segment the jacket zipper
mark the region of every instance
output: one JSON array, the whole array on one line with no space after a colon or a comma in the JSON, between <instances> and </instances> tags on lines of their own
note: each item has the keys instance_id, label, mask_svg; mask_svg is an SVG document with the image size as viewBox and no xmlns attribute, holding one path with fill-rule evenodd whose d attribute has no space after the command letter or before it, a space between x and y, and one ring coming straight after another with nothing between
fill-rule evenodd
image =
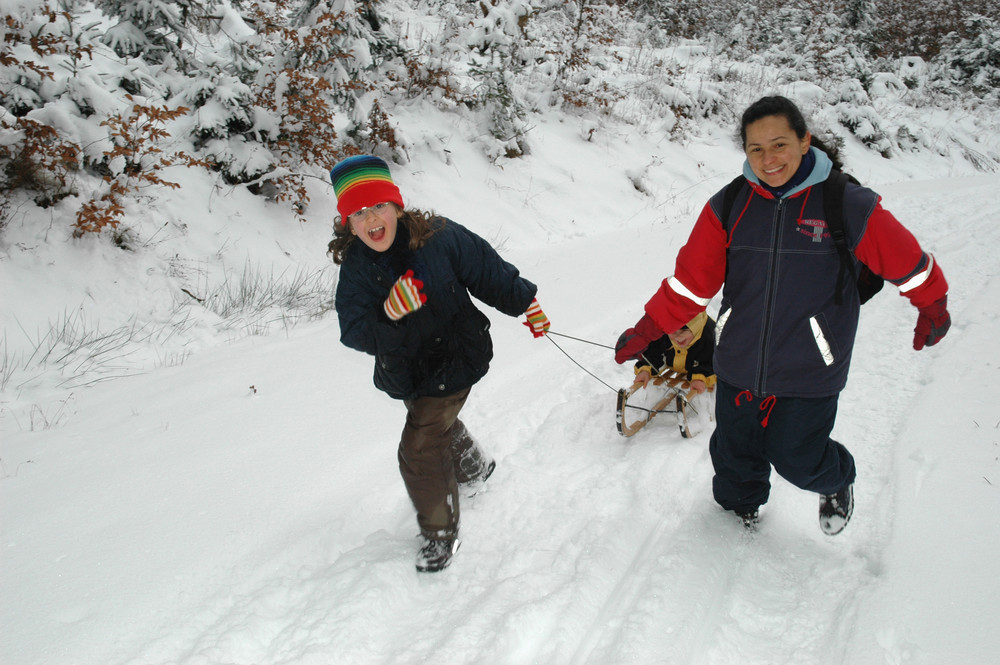
<instances>
[{"instance_id":1,"label":"jacket zipper","mask_svg":"<svg viewBox=\"0 0 1000 665\"><path fill-rule=\"evenodd\" d=\"M772 234L771 253L769 261L765 295L764 324L761 334L761 341L759 353L759 364L755 392L759 395L763 395L766 372L768 362L767 355L768 342L771 332L774 307L774 299L776 280L776 269L778 261L778 250L780 243L780 232L781 222L785 200L781 198L778 202L772 226Z\"/></svg>"}]
</instances>

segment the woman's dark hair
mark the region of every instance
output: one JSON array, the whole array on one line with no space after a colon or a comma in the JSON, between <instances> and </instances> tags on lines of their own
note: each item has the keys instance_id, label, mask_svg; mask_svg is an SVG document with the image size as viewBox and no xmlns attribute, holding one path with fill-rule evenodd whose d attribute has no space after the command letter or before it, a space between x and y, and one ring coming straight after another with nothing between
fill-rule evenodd
<instances>
[{"instance_id":1,"label":"woman's dark hair","mask_svg":"<svg viewBox=\"0 0 1000 665\"><path fill-rule=\"evenodd\" d=\"M434 233L444 226L444 219L432 213L417 209L404 210L398 221L406 226L409 233L409 249L413 251L423 246ZM341 218L338 214L334 221L334 237L328 245L328 252L335 264L341 264L347 249L356 239L349 226L341 223Z\"/></svg>"},{"instance_id":2,"label":"woman's dark hair","mask_svg":"<svg viewBox=\"0 0 1000 665\"><path fill-rule=\"evenodd\" d=\"M754 122L768 116L780 116L784 117L800 139L804 138L808 130L805 119L797 106L788 98L781 96L768 96L760 99L749 106L742 115L740 130L741 144L745 149L747 127ZM813 134L811 140L811 145L823 152L832 160L834 169L842 171L844 166L840 158L839 151L836 147L829 145Z\"/></svg>"}]
</instances>

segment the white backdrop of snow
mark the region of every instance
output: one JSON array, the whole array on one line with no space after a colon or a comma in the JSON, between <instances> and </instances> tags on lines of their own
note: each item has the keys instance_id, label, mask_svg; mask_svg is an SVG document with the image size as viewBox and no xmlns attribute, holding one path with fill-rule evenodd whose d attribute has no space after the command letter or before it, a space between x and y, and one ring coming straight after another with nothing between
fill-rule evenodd
<instances>
[{"instance_id":1,"label":"white backdrop of snow","mask_svg":"<svg viewBox=\"0 0 1000 665\"><path fill-rule=\"evenodd\" d=\"M628 440L614 431L614 392L578 368L547 339L534 340L518 322L489 309L497 351L491 372L474 390L462 417L499 464L486 492L463 504L462 547L449 570L435 576L415 573L416 523L396 467L395 452L404 410L371 386L371 359L341 346L335 316L247 337L180 292L200 293L251 264L272 272L333 269L324 254L335 209L331 188L315 183L308 222L194 171L170 169L169 176L183 185L128 210L138 241L128 253L97 237L71 240L67 220L77 202L66 200L52 213L24 208L3 233L1 318L8 357L28 353L53 320L77 317L108 330L133 322L159 334L124 345L110 381L49 366L13 375L2 396L0 460L0 661L7 665L413 663L964 663L996 663L1000 640L994 619L1000 600L995 551L1000 543L1000 388L997 345L999 176L976 174L960 156L917 153L888 161L849 143L846 161L937 257L950 281L953 328L941 345L916 353L909 347L916 313L906 300L886 291L864 308L853 368L834 435L853 451L859 468L855 517L842 536L826 538L816 524L816 498L777 479L758 534L750 535L712 502L708 432L684 441L665 418ZM439 116L418 107L401 121L413 142L409 163L393 170L407 203L446 214L486 237L533 282L556 331L610 345L641 313L643 303L666 275L703 202L739 170L742 158L728 131L707 129L684 146L618 126L536 117L528 157L491 166ZM631 368L616 366L608 349L553 338L580 363L616 388L630 382Z\"/></svg>"}]
</instances>

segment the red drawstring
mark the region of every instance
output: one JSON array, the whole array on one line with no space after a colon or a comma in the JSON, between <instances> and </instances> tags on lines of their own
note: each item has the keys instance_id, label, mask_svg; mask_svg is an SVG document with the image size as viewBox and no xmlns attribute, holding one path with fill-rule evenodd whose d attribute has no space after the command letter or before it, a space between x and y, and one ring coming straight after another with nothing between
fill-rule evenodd
<instances>
[{"instance_id":1,"label":"red drawstring","mask_svg":"<svg viewBox=\"0 0 1000 665\"><path fill-rule=\"evenodd\" d=\"M798 217L797 222L800 226L802 223L803 217L806 205L807 202L812 189L810 186L805 192L805 193Z\"/></svg>"},{"instance_id":2,"label":"red drawstring","mask_svg":"<svg viewBox=\"0 0 1000 665\"><path fill-rule=\"evenodd\" d=\"M766 428L767 426L770 415L776 402L776 396L771 395L763 399L759 409L767 412L761 421L762 427ZM745 395L748 402L753 402L753 395L749 390L745 390L740 392L735 399L736 406L740 406L740 398Z\"/></svg>"},{"instance_id":3,"label":"red drawstring","mask_svg":"<svg viewBox=\"0 0 1000 665\"><path fill-rule=\"evenodd\" d=\"M769 417L774 406L776 402L776 397L773 395L766 397L759 408L763 411L766 407L767 411L767 414L761 422L762 426L766 428L768 423Z\"/></svg>"}]
</instances>

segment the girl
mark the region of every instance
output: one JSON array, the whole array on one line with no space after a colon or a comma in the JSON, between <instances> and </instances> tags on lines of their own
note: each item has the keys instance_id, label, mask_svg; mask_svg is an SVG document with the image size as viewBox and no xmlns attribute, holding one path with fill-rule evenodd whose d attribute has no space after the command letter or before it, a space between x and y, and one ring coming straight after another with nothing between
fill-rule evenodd
<instances>
[{"instance_id":1,"label":"girl","mask_svg":"<svg viewBox=\"0 0 1000 665\"><path fill-rule=\"evenodd\" d=\"M536 285L519 276L518 269L503 260L485 240L453 221L415 209L407 210L385 162L374 156L352 156L330 170L339 212L329 250L335 263L341 266L335 301L344 345L375 356L374 386L404 403L407 413L398 450L400 472L417 513L417 519L424 542L417 556L416 570L430 573L447 567L458 546L459 485L471 492L491 474L496 464L486 456L458 417L472 386L485 375L493 355L489 319L473 305L470 294L510 316L527 315L526 324L537 338L545 334L551 325L535 299Z\"/></svg>"},{"instance_id":2,"label":"girl","mask_svg":"<svg viewBox=\"0 0 1000 665\"><path fill-rule=\"evenodd\" d=\"M785 97L764 97L742 114L741 135L746 158L743 169L745 180L729 219L720 219L725 190L710 198L678 256L675 269L645 306L645 316L619 338L615 353L618 364L634 358L664 331L675 331L707 306L713 296L722 288L714 365L717 376L716 427L709 446L714 468L713 493L719 505L738 514L749 528L755 527L759 508L768 500L771 468L799 488L819 493L819 520L822 531L834 536L848 524L853 508L854 459L845 447L831 438L839 395L846 383L860 310L856 288L838 290L840 259L825 221L822 185L836 164L829 150L811 135L799 109ZM912 234L881 206L876 192L849 183L843 195L843 213L848 245L856 259L897 287L919 311L913 344L915 350L938 343L950 328L946 279L931 255L924 252Z\"/></svg>"}]
</instances>

